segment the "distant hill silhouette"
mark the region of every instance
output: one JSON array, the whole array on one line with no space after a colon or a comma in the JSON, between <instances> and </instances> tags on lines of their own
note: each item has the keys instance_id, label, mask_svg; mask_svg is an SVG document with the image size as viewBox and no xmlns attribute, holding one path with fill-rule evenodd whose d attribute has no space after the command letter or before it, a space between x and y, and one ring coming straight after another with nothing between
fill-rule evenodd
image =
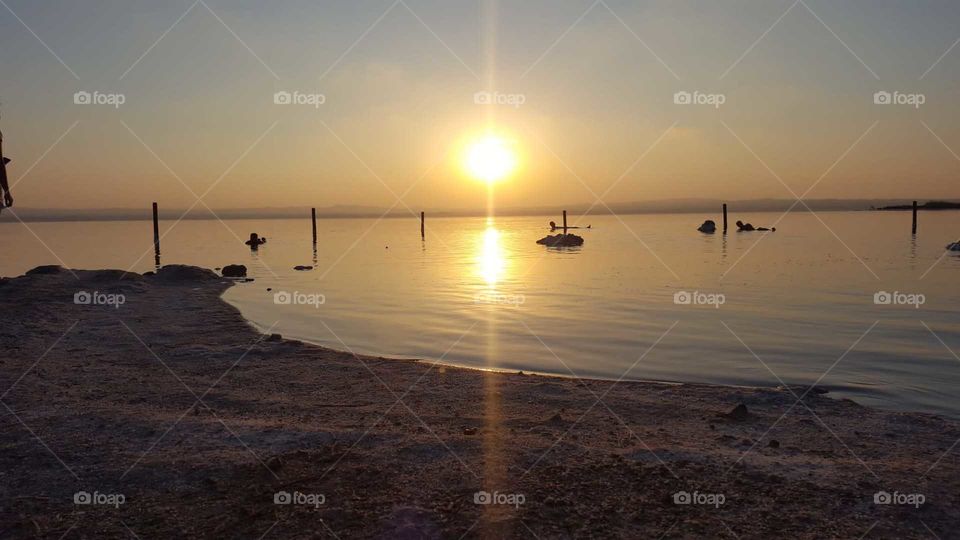
<instances>
[{"instance_id":1,"label":"distant hill silhouette","mask_svg":"<svg viewBox=\"0 0 960 540\"><path fill-rule=\"evenodd\" d=\"M931 201L922 205L918 205L918 209L927 210L955 210L960 209L960 203L944 201ZM887 206L877 208L877 210L912 210L912 203L910 204L906 204Z\"/></svg>"},{"instance_id":2,"label":"distant hill silhouette","mask_svg":"<svg viewBox=\"0 0 960 540\"><path fill-rule=\"evenodd\" d=\"M784 212L792 208L792 212L805 212L808 208L817 212L842 211L895 210L912 208L911 202L900 199L810 199L801 204L792 199L762 199L740 200L698 199L688 198L625 202L592 205L584 202L562 205L496 208L497 216L555 216L566 210L573 215L610 215L681 213L717 214L725 201L733 213L758 212ZM153 217L148 203L142 208L67 209L52 209L21 207L15 208L17 216L24 221L104 221L149 220ZM308 201L301 207L214 209L215 215L205 208L194 208L183 218L190 220L219 219L258 219L309 218L310 210ZM353 205L336 205L317 208L317 218L414 218L414 213L399 205L391 210L384 207ZM432 217L473 217L486 215L486 209L417 208L417 212L424 210ZM920 207L925 210L960 209L960 203L943 201L931 201ZM185 210L177 208L165 208L161 200L160 217L164 220L178 220ZM16 221L12 214L4 213L0 218L0 222Z\"/></svg>"}]
</instances>

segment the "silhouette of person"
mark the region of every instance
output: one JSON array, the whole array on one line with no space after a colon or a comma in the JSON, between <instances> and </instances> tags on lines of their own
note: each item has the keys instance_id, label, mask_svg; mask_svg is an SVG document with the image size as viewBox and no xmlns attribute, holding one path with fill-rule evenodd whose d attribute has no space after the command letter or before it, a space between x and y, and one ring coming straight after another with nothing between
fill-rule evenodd
<instances>
[{"instance_id":1,"label":"silhouette of person","mask_svg":"<svg viewBox=\"0 0 960 540\"><path fill-rule=\"evenodd\" d=\"M560 228L564 228L562 227L558 227L554 221L550 221L549 223L551 231L555 231ZM566 227L566 229L579 229L582 227L574 226L569 226L571 227ZM589 225L584 228L590 229L592 228L592 224Z\"/></svg>"},{"instance_id":2,"label":"silhouette of person","mask_svg":"<svg viewBox=\"0 0 960 540\"><path fill-rule=\"evenodd\" d=\"M250 246L251 250L256 250L261 245L266 243L267 239L259 237L257 233L250 233L250 239L244 243L249 246Z\"/></svg>"},{"instance_id":3,"label":"silhouette of person","mask_svg":"<svg viewBox=\"0 0 960 540\"><path fill-rule=\"evenodd\" d=\"M738 228L738 232L743 231L743 232L758 231L776 231L775 227L771 229L764 227L755 227L749 223L744 224L743 222L738 220L736 224Z\"/></svg>"},{"instance_id":4,"label":"silhouette of person","mask_svg":"<svg viewBox=\"0 0 960 540\"><path fill-rule=\"evenodd\" d=\"M9 187L6 169L6 164L10 162L10 160L4 157L0 161L0 191L2 191L3 197L3 204L0 208L4 207L12 207L14 201ZM2 132L0 132L0 158L3 154L3 139Z\"/></svg>"}]
</instances>

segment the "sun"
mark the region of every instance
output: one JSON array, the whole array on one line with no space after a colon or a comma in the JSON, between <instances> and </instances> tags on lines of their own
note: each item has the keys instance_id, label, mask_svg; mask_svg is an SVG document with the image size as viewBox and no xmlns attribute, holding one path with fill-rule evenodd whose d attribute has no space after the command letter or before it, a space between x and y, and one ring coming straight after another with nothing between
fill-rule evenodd
<instances>
[{"instance_id":1,"label":"sun","mask_svg":"<svg viewBox=\"0 0 960 540\"><path fill-rule=\"evenodd\" d=\"M466 168L473 177L491 183L497 182L507 176L515 169L517 162L516 155L508 141L495 135L486 135L469 145L466 158Z\"/></svg>"}]
</instances>

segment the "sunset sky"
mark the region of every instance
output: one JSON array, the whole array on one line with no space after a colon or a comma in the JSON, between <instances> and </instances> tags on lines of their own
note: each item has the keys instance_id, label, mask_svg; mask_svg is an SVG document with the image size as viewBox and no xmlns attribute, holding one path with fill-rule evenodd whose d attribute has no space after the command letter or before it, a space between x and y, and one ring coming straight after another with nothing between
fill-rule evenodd
<instances>
[{"instance_id":1,"label":"sunset sky","mask_svg":"<svg viewBox=\"0 0 960 540\"><path fill-rule=\"evenodd\" d=\"M960 198L960 95L960 46L948 52L960 37L960 2L780 0L718 2L590 0L460 1L440 0L279 0L268 3L245 0L88 0L5 0L0 9L0 46L3 52L0 121L16 205L34 208L139 208L156 199L168 208L188 208L200 194L211 208L359 205L390 207L400 194L411 207L476 208L487 204L486 186L464 173L463 145L489 128L514 143L520 167L496 188L497 205L516 206L591 202L602 193L607 203L689 197L740 199L800 195L825 175L808 198ZM923 94L922 106L874 104L875 91ZM124 94L122 106L74 104L77 91ZM320 106L274 104L275 92L324 94ZM674 104L677 91L724 95L721 106ZM476 91L522 96L520 106L475 104Z\"/></svg>"}]
</instances>

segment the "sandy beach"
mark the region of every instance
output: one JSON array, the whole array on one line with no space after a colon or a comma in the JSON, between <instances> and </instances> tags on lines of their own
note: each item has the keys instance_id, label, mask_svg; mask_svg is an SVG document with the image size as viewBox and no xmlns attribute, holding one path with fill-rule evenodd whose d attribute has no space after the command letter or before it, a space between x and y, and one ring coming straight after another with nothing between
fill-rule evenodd
<instances>
[{"instance_id":1,"label":"sandy beach","mask_svg":"<svg viewBox=\"0 0 960 540\"><path fill-rule=\"evenodd\" d=\"M933 415L879 411L831 397L820 388L750 388L581 380L467 370L421 361L402 361L360 356L260 334L220 297L233 283L206 269L170 265L153 275L43 267L0 283L0 378L2 426L0 433L0 537L9 538L764 538L773 535L797 538L956 538L960 517L960 473L955 445L960 436L960 423ZM91 293L90 304L75 303L76 293Z\"/></svg>"}]
</instances>

